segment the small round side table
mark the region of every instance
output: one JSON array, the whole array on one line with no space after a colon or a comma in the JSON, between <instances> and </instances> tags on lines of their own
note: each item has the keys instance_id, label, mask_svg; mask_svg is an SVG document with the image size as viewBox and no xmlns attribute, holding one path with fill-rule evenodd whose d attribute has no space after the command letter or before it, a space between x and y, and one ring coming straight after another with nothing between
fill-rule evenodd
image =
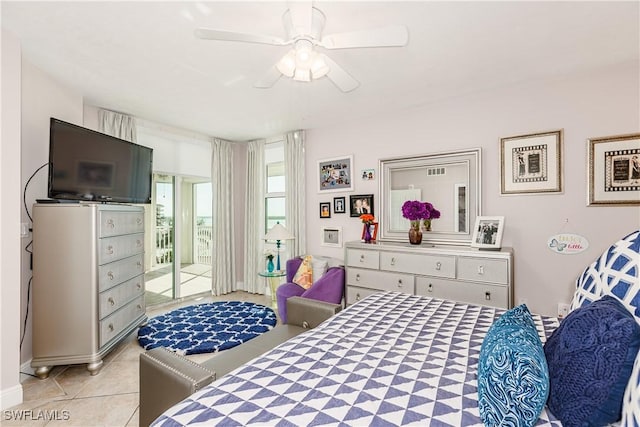
<instances>
[{"instance_id":1,"label":"small round side table","mask_svg":"<svg viewBox=\"0 0 640 427\"><path fill-rule=\"evenodd\" d=\"M283 270L279 271L271 271L273 272L266 271L262 271L258 273L258 275L265 278L270 288L271 293L272 303L275 307L276 303L276 290L280 283L280 278L286 276L286 271Z\"/></svg>"}]
</instances>

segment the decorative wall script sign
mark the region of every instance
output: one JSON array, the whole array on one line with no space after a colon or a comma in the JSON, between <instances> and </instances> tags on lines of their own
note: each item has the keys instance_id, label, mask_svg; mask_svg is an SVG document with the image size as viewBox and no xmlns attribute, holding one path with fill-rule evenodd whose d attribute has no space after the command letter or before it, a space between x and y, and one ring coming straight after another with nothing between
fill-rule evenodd
<instances>
[{"instance_id":1,"label":"decorative wall script sign","mask_svg":"<svg viewBox=\"0 0 640 427\"><path fill-rule=\"evenodd\" d=\"M547 245L550 250L557 253L567 255L576 254L585 251L589 246L588 240L582 236L574 234L563 233L552 236L548 239Z\"/></svg>"}]
</instances>

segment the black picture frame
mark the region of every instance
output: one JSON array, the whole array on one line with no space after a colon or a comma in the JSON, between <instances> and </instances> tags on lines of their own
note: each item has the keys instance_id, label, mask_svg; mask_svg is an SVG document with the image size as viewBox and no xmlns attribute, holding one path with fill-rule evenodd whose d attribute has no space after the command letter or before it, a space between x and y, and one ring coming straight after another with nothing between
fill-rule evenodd
<instances>
[{"instance_id":1,"label":"black picture frame","mask_svg":"<svg viewBox=\"0 0 640 427\"><path fill-rule=\"evenodd\" d=\"M333 200L333 207L334 213L338 214L339 213L346 213L346 197L335 197Z\"/></svg>"},{"instance_id":2,"label":"black picture frame","mask_svg":"<svg viewBox=\"0 0 640 427\"><path fill-rule=\"evenodd\" d=\"M350 208L350 217L358 217L361 215L366 213L374 215L374 194L366 194L364 195L350 195L350 200L349 204Z\"/></svg>"},{"instance_id":3,"label":"black picture frame","mask_svg":"<svg viewBox=\"0 0 640 427\"><path fill-rule=\"evenodd\" d=\"M331 203L329 202L320 202L319 205L319 217L324 219L327 218L331 218Z\"/></svg>"}]
</instances>

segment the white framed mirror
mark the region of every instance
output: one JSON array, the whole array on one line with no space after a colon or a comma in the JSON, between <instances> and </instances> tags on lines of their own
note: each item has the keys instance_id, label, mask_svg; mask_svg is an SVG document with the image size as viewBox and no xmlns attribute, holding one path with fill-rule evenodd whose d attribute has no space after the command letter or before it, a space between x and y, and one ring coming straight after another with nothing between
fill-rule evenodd
<instances>
[{"instance_id":1,"label":"white framed mirror","mask_svg":"<svg viewBox=\"0 0 640 427\"><path fill-rule=\"evenodd\" d=\"M431 203L441 214L440 218L432 221L430 231L423 233L423 244L446 244L469 245L472 239L474 222L477 216L481 215L481 148L384 159L379 160L380 188L379 239L385 241L408 242L408 232L411 222L402 216L401 207L406 200L418 200Z\"/></svg>"}]
</instances>

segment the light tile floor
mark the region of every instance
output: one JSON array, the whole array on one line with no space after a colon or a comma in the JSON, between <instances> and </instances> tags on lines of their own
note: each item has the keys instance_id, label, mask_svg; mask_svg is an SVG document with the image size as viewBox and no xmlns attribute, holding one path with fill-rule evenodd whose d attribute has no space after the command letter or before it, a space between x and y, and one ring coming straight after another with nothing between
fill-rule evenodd
<instances>
[{"instance_id":1,"label":"light tile floor","mask_svg":"<svg viewBox=\"0 0 640 427\"><path fill-rule=\"evenodd\" d=\"M138 426L139 378L139 354L144 351L137 342L135 331L104 358L104 366L98 375L90 376L85 365L58 366L53 369L48 379L42 380L30 375L22 374L22 381L24 400L22 404L1 412L0 422L1 426L91 426L128 427ZM192 304L230 300L254 302L275 308L269 296L238 291L220 297L210 296L149 308L147 313L150 318L176 308ZM211 358L211 354L187 356L197 362ZM13 419L21 415L24 419L20 420Z\"/></svg>"},{"instance_id":2,"label":"light tile floor","mask_svg":"<svg viewBox=\"0 0 640 427\"><path fill-rule=\"evenodd\" d=\"M172 267L168 266L149 271L145 275L145 299L147 306L170 302L173 294L173 280ZM210 265L196 264L182 264L180 271L180 294L182 298L209 291L211 287L212 268Z\"/></svg>"}]
</instances>

